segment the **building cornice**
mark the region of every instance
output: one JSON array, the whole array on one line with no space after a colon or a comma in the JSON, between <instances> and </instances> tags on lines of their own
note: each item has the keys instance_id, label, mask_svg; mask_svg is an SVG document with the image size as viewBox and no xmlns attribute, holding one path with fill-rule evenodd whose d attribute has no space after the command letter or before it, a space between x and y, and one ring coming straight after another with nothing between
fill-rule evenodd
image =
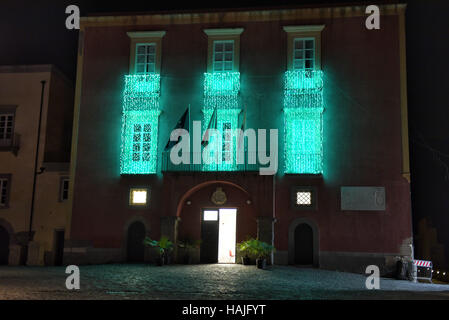
<instances>
[{"instance_id":1,"label":"building cornice","mask_svg":"<svg viewBox=\"0 0 449 320\"><path fill-rule=\"evenodd\" d=\"M203 31L209 36L228 36L239 35L245 30L242 28L220 28L216 29L204 29Z\"/></svg>"},{"instance_id":2,"label":"building cornice","mask_svg":"<svg viewBox=\"0 0 449 320\"><path fill-rule=\"evenodd\" d=\"M161 38L165 36L166 32L167 31L136 31L132 32L127 32L127 34L130 38L134 39L147 38Z\"/></svg>"},{"instance_id":3,"label":"building cornice","mask_svg":"<svg viewBox=\"0 0 449 320\"><path fill-rule=\"evenodd\" d=\"M283 28L285 32L290 33L310 32L320 32L324 29L325 25L305 25L303 26L284 26Z\"/></svg>"},{"instance_id":4,"label":"building cornice","mask_svg":"<svg viewBox=\"0 0 449 320\"><path fill-rule=\"evenodd\" d=\"M366 6L358 5L350 6L320 7L310 8L255 10L216 12L167 13L159 13L135 15L98 16L81 17L81 28L92 27L117 26L158 25L200 24L223 23L255 22L276 21L291 21L305 19L317 19L357 17L366 16ZM405 11L406 4L399 3L397 4L389 4L379 5L380 15L397 15Z\"/></svg>"}]
</instances>

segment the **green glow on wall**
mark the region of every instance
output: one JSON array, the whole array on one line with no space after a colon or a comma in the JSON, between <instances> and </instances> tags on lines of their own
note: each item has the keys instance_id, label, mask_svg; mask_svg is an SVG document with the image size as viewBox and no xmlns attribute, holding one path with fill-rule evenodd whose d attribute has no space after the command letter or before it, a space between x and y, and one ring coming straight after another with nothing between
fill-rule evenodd
<instances>
[{"instance_id":1,"label":"green glow on wall","mask_svg":"<svg viewBox=\"0 0 449 320\"><path fill-rule=\"evenodd\" d=\"M323 140L322 127L323 97L322 91L323 87L323 75L322 71L288 71L285 73L284 90L284 130L285 144L284 148L285 164L285 173L308 174L319 174L323 172L322 158L323 154L322 144Z\"/></svg>"},{"instance_id":2,"label":"green glow on wall","mask_svg":"<svg viewBox=\"0 0 449 320\"><path fill-rule=\"evenodd\" d=\"M160 89L160 78L159 74L151 74L147 75L129 75L125 76L125 86L122 119L122 132L121 151L120 174L149 174L156 173L157 159L158 122L160 111L159 105Z\"/></svg>"},{"instance_id":3,"label":"green glow on wall","mask_svg":"<svg viewBox=\"0 0 449 320\"><path fill-rule=\"evenodd\" d=\"M221 132L222 140L224 137L224 133L223 128L238 129L238 116L241 111L238 101L238 96L240 88L240 72L221 72L219 73L205 73L204 88L203 126L203 130L206 130L213 112L217 107L217 129ZM209 164L203 164L202 171L237 171L237 166L235 157L236 143L235 138L231 149L227 152L223 152L224 148L222 150L222 164L215 162ZM211 157L218 156L211 152Z\"/></svg>"}]
</instances>

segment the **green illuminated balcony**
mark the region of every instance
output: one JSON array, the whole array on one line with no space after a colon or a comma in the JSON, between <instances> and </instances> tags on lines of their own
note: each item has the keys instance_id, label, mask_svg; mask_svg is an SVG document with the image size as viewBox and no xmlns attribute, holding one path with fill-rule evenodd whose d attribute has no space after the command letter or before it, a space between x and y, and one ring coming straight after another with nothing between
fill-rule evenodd
<instances>
[{"instance_id":1,"label":"green illuminated balcony","mask_svg":"<svg viewBox=\"0 0 449 320\"><path fill-rule=\"evenodd\" d=\"M321 174L323 171L323 155L322 144L323 140L322 113L324 109L323 92L323 72L320 70L297 70L285 72L284 85L284 145L285 173L294 174Z\"/></svg>"},{"instance_id":2,"label":"green illuminated balcony","mask_svg":"<svg viewBox=\"0 0 449 320\"><path fill-rule=\"evenodd\" d=\"M293 90L296 94L317 92L321 91L323 87L323 72L320 70L295 70L285 72L284 85L285 90L289 91ZM290 93L293 94L293 92Z\"/></svg>"},{"instance_id":3,"label":"green illuminated balcony","mask_svg":"<svg viewBox=\"0 0 449 320\"><path fill-rule=\"evenodd\" d=\"M149 74L147 75L126 75L125 80L123 100L122 125L120 165L120 174L156 174L157 154L158 128L158 120L160 112L159 104L160 96L160 74Z\"/></svg>"},{"instance_id":4,"label":"green illuminated balcony","mask_svg":"<svg viewBox=\"0 0 449 320\"><path fill-rule=\"evenodd\" d=\"M205 73L204 88L204 95L207 96L213 95L214 96L218 95L225 96L234 96L238 95L240 88L240 72L218 72L216 73Z\"/></svg>"},{"instance_id":5,"label":"green illuminated balcony","mask_svg":"<svg viewBox=\"0 0 449 320\"><path fill-rule=\"evenodd\" d=\"M144 75L125 75L125 94L133 94L149 96L158 96L160 91L160 74L148 74Z\"/></svg>"}]
</instances>

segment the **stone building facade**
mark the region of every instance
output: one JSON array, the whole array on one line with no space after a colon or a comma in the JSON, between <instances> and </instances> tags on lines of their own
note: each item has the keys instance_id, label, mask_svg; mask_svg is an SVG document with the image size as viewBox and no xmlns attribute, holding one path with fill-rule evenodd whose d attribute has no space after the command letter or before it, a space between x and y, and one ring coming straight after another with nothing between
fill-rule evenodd
<instances>
[{"instance_id":1,"label":"stone building facade","mask_svg":"<svg viewBox=\"0 0 449 320\"><path fill-rule=\"evenodd\" d=\"M79 42L70 179L70 210L64 252L64 263L98 263L153 260L151 253L141 245L144 235L156 240L165 235L176 243L184 239L202 240L193 257L196 262L239 262L234 244L254 236L275 246L273 263L312 265L323 268L362 272L367 264L378 264L385 272L398 256L412 257L412 235L410 198L405 56L404 4L380 6L382 27L379 31L365 28L365 7L355 6L151 14L91 16L82 18ZM211 164L194 163L202 153L201 136L189 136L191 149L185 154L190 163L173 164L167 142L179 119L178 126L193 131L196 121L201 121L200 129L216 128L222 144L215 152L222 158ZM257 142L266 141L268 154L273 151L269 129L278 129L276 174L262 174L258 169L269 166L246 141L243 145L245 164L237 164L233 152L240 143L232 143L225 129L267 129L265 137L258 135ZM177 248L173 254L175 261L181 261L182 253ZM256 155L255 163L247 160Z\"/></svg>"},{"instance_id":2,"label":"stone building facade","mask_svg":"<svg viewBox=\"0 0 449 320\"><path fill-rule=\"evenodd\" d=\"M17 66L0 66L0 201L0 264L19 265L43 265L62 264L65 228L68 209L68 188L71 132L73 116L73 84L53 65L19 65ZM36 172L34 203L32 205L34 177ZM35 162L39 138L39 145L37 163ZM39 128L39 117L42 106L40 131Z\"/></svg>"}]
</instances>

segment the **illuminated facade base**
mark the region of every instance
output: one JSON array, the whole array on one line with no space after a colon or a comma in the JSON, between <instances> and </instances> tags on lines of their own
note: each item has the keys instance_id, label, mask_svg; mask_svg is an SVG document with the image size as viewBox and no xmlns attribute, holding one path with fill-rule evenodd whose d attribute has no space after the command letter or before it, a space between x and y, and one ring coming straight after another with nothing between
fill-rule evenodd
<instances>
[{"instance_id":1,"label":"illuminated facade base","mask_svg":"<svg viewBox=\"0 0 449 320\"><path fill-rule=\"evenodd\" d=\"M224 130L229 129L233 130L238 128L238 117L241 110L238 101L238 96L240 89L240 72L221 72L219 73L205 73L204 88L203 126L203 130L206 130L214 110L217 109L217 128L221 133L222 141L222 145L218 152L211 152L210 157L214 159L221 157L222 162L213 160L212 163L202 165L202 171L236 171L237 168L235 156L236 152L236 142L230 143L230 137L225 134Z\"/></svg>"},{"instance_id":2,"label":"illuminated facade base","mask_svg":"<svg viewBox=\"0 0 449 320\"><path fill-rule=\"evenodd\" d=\"M323 72L318 70L316 71L286 71L284 81L284 142L285 173L300 174L321 174L323 171L323 150L322 146L323 142L322 113L324 109L322 89L323 89Z\"/></svg>"},{"instance_id":3,"label":"illuminated facade base","mask_svg":"<svg viewBox=\"0 0 449 320\"><path fill-rule=\"evenodd\" d=\"M158 123L160 112L159 102L160 96L160 74L150 74L148 75L129 75L125 76L125 85L122 118L121 153L120 174L151 174L156 173L157 159Z\"/></svg>"}]
</instances>

